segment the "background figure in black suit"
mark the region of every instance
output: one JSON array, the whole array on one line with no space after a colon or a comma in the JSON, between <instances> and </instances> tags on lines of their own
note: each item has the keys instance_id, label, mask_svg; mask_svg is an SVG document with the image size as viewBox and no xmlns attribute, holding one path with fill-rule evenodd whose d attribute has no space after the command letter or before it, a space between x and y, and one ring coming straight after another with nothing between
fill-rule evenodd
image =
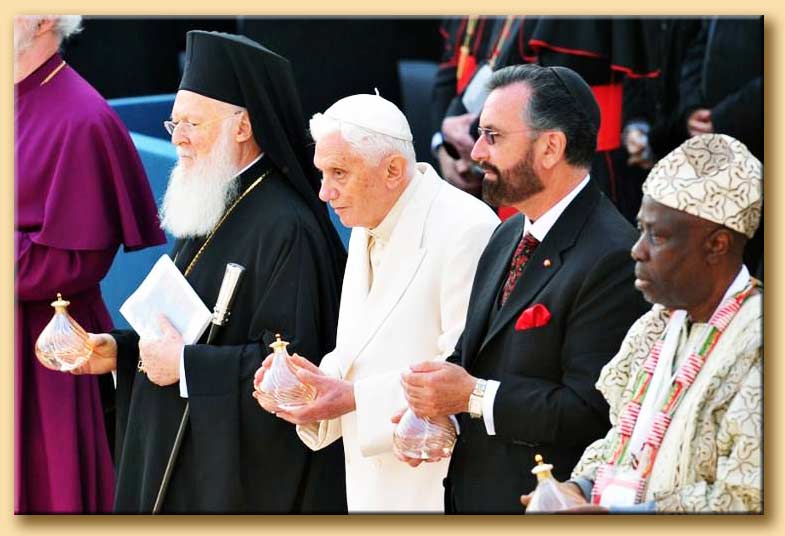
<instances>
[{"instance_id":1,"label":"background figure in black suit","mask_svg":"<svg viewBox=\"0 0 785 536\"><path fill-rule=\"evenodd\" d=\"M687 129L690 137L713 133L730 135L745 144L753 155L764 162L763 144L763 16L750 17L713 17L704 21L699 34L687 50L682 69L680 102ZM744 262L758 279L763 279L763 217L755 234L745 247Z\"/></svg>"},{"instance_id":2,"label":"background figure in black suit","mask_svg":"<svg viewBox=\"0 0 785 536\"><path fill-rule=\"evenodd\" d=\"M653 55L652 61L658 67L660 75L656 77L625 77L623 93L624 128L622 132L622 143L628 156L624 172L624 180L617 183L619 198L624 203L619 205L621 212L635 224L642 199L642 185L654 163L665 156L688 138L686 123L680 104L680 91L682 66L687 51L700 32L703 19L696 17L679 17L675 18L645 18L641 22L647 50Z\"/></svg>"},{"instance_id":3,"label":"background figure in black suit","mask_svg":"<svg viewBox=\"0 0 785 536\"><path fill-rule=\"evenodd\" d=\"M587 84L569 68L526 65L503 68L492 76L490 93L480 117L481 134L471 154L484 170L483 195L488 203L513 205L520 213L498 227L481 257L471 295L465 330L449 363L419 363L403 377L408 402L417 415L460 414L460 433L445 483L447 512L480 512L491 513L520 512L519 496L532 490L537 482L530 472L537 452L553 465L556 478L566 478L585 447L609 429L607 405L594 386L602 367L615 354L626 331L647 308L634 287L630 249L637 237L636 232L587 176L595 151L600 112Z\"/></svg>"}]
</instances>

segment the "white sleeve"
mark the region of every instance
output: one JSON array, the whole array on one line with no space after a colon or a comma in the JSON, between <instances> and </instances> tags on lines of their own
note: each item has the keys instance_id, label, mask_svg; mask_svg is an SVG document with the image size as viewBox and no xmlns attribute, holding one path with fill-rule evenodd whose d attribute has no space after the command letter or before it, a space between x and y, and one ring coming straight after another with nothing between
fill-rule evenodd
<instances>
[{"instance_id":1,"label":"white sleeve","mask_svg":"<svg viewBox=\"0 0 785 536\"><path fill-rule=\"evenodd\" d=\"M179 384L180 396L183 398L188 398L188 392L184 362L184 346L181 350L179 361Z\"/></svg>"},{"instance_id":2,"label":"white sleeve","mask_svg":"<svg viewBox=\"0 0 785 536\"><path fill-rule=\"evenodd\" d=\"M500 382L493 380L487 380L482 403L483 419L486 429L487 435L495 435L495 427L493 417L493 408L496 394L500 385Z\"/></svg>"},{"instance_id":3,"label":"white sleeve","mask_svg":"<svg viewBox=\"0 0 785 536\"><path fill-rule=\"evenodd\" d=\"M341 422L340 416L338 419L326 420L296 426L296 432L303 443L312 450L316 451L329 445L341 437L342 433ZM340 371L337 364L337 360L336 349L323 357L319 368L328 375L334 377L341 377Z\"/></svg>"}]
</instances>

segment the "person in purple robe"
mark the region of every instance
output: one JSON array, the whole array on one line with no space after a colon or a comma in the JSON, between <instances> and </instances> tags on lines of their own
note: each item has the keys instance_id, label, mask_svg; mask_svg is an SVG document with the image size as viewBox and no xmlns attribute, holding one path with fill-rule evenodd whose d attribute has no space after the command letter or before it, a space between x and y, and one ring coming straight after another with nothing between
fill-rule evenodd
<instances>
[{"instance_id":1,"label":"person in purple robe","mask_svg":"<svg viewBox=\"0 0 785 536\"><path fill-rule=\"evenodd\" d=\"M112 511L114 472L104 421L97 376L78 376L46 369L34 355L35 341L54 313L50 303L60 291L71 303L68 313L89 332L105 332L113 327L98 284L107 273L120 244L128 251L164 243L165 237L160 228L155 203L142 164L124 125L96 90L63 61L58 51L63 40L80 28L81 16L33 16L14 19L14 47L16 198L15 247L16 258L15 393L15 513L87 513Z\"/></svg>"}]
</instances>

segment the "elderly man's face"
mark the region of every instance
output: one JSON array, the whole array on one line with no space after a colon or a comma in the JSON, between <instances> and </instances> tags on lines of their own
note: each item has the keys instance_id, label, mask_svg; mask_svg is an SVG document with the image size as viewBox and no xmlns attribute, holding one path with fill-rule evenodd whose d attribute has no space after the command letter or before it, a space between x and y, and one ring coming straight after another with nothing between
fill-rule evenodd
<instances>
[{"instance_id":1,"label":"elderly man's face","mask_svg":"<svg viewBox=\"0 0 785 536\"><path fill-rule=\"evenodd\" d=\"M485 172L482 187L484 200L493 205L511 205L524 201L533 195L543 190L544 186L534 170L534 155L532 148L535 141L534 132L525 123L523 118L524 108L528 102L530 91L522 82L493 90L485 102L480 118L480 128L491 130L494 134L482 134L475 144L471 154L472 159L478 162Z\"/></svg>"},{"instance_id":2,"label":"elderly man's face","mask_svg":"<svg viewBox=\"0 0 785 536\"><path fill-rule=\"evenodd\" d=\"M225 121L239 121L239 115L232 106L217 100L186 90L180 90L177 94L172 111L171 118L177 125L172 135L172 143L176 145L179 164L186 170L211 155L212 150L224 130Z\"/></svg>"},{"instance_id":3,"label":"elderly man's face","mask_svg":"<svg viewBox=\"0 0 785 536\"><path fill-rule=\"evenodd\" d=\"M40 21L40 17L30 16L16 16L13 21L14 31L14 48L15 58L18 58L20 55L31 47L34 41L37 28Z\"/></svg>"},{"instance_id":4,"label":"elderly man's face","mask_svg":"<svg viewBox=\"0 0 785 536\"><path fill-rule=\"evenodd\" d=\"M635 264L635 285L647 301L660 304L671 309L692 309L703 303L710 294L713 283L712 278L707 276L706 245L709 235L721 226L676 210L655 201L648 195L643 197L642 204L638 216L638 224L641 234L631 251Z\"/></svg>"},{"instance_id":5,"label":"elderly man's face","mask_svg":"<svg viewBox=\"0 0 785 536\"><path fill-rule=\"evenodd\" d=\"M348 227L360 227L373 228L381 222L389 209L390 192L383 186L384 164L371 165L348 144L339 133L335 132L326 136L315 145L314 164L322 173L322 182L319 194L321 200L330 203L343 224Z\"/></svg>"}]
</instances>

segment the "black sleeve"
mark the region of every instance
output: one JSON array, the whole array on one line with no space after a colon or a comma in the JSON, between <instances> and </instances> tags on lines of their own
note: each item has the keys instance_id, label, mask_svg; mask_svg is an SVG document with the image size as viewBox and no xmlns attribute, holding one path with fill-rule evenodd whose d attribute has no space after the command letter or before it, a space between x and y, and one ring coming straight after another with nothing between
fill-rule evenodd
<instances>
[{"instance_id":1,"label":"black sleeve","mask_svg":"<svg viewBox=\"0 0 785 536\"><path fill-rule=\"evenodd\" d=\"M268 346L277 332L290 342L288 353L297 353L318 364L325 346L324 333L335 326L324 326L338 312L333 308L337 300L323 283L326 269L319 270L328 251L315 223L301 223L298 215L269 214L276 223L273 231L258 237L259 243L248 245L258 249L258 269L253 276L259 284L254 291L249 310L233 314L247 314L250 320L245 341L224 346L199 344L185 347L185 365L190 408L191 436L203 460L223 459L221 466L204 468L204 479L221 481L225 474L235 474L243 493L244 511L295 513L305 511L323 513L345 513L344 472L341 443L320 453L311 453L298 438L292 425L262 410L252 395L254 373L271 350ZM319 479L319 489L333 489L336 493L312 495L313 479ZM264 478L277 482L272 486L257 486Z\"/></svg>"},{"instance_id":2,"label":"black sleeve","mask_svg":"<svg viewBox=\"0 0 785 536\"><path fill-rule=\"evenodd\" d=\"M681 69L679 108L681 117L686 118L694 110L706 106L705 99L702 89L702 74L708 38L709 20L703 20L699 32L687 47Z\"/></svg>"},{"instance_id":3,"label":"black sleeve","mask_svg":"<svg viewBox=\"0 0 785 536\"><path fill-rule=\"evenodd\" d=\"M316 268L320 264L315 257L322 248L313 243L304 227L294 224L287 230L282 223L279 233L279 248L267 244L259 247L265 257L273 259L271 269L259 269L255 275L266 280L267 284L258 297L254 310L249 312L251 317L247 343L232 346L194 345L185 347L185 364L189 398L222 394L236 390L240 381L250 380L264 358L271 352L269 345L278 333L290 343L287 349L290 354L297 353L318 365L321 358L320 298L322 293Z\"/></svg>"},{"instance_id":4,"label":"black sleeve","mask_svg":"<svg viewBox=\"0 0 785 536\"><path fill-rule=\"evenodd\" d=\"M138 334L131 330L115 330L109 333L115 338L117 346L116 393L115 454L115 459L118 461L123 444L128 421L131 396L134 380L136 376L139 354L138 348L139 338Z\"/></svg>"},{"instance_id":5,"label":"black sleeve","mask_svg":"<svg viewBox=\"0 0 785 536\"><path fill-rule=\"evenodd\" d=\"M456 96L457 76L456 50L458 46L457 39L459 20L453 19L444 19L439 29L444 45L439 67L435 77L434 86L432 92L432 108L431 113L432 133L440 132L442 121L452 100Z\"/></svg>"},{"instance_id":6,"label":"black sleeve","mask_svg":"<svg viewBox=\"0 0 785 536\"><path fill-rule=\"evenodd\" d=\"M568 318L561 357L562 381L558 383L535 377L525 377L509 374L502 375L494 404L494 422L497 435L503 438L527 442L572 445L584 445L603 435L609 427L608 406L600 392L594 388L602 368L615 354L630 324L619 319L635 319L645 312L646 306L633 284L633 265L627 250L619 250L599 261L584 280Z\"/></svg>"},{"instance_id":7,"label":"black sleeve","mask_svg":"<svg viewBox=\"0 0 785 536\"><path fill-rule=\"evenodd\" d=\"M654 123L655 119L654 113L656 106L654 91L654 87L655 81L645 78L639 78L625 77L623 84L623 126L634 121L644 121L650 125Z\"/></svg>"},{"instance_id":8,"label":"black sleeve","mask_svg":"<svg viewBox=\"0 0 785 536\"><path fill-rule=\"evenodd\" d=\"M431 115L432 133L440 132L442 122L450 107L456 91L456 68L454 64L444 64L439 67L436 76L434 86L432 93L432 104Z\"/></svg>"},{"instance_id":9,"label":"black sleeve","mask_svg":"<svg viewBox=\"0 0 785 536\"><path fill-rule=\"evenodd\" d=\"M755 147L762 144L762 122L763 98L762 77L756 77L748 82L737 91L726 96L712 108L711 117L715 132L730 135L748 145L751 150Z\"/></svg>"}]
</instances>

